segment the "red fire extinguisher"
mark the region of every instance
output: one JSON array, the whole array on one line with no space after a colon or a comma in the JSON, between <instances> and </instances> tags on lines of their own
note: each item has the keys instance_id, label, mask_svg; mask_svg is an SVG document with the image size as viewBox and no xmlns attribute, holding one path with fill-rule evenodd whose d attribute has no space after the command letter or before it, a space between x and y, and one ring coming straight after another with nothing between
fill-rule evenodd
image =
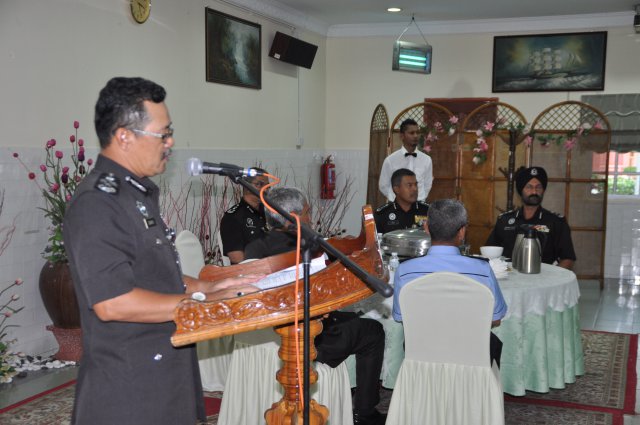
<instances>
[{"instance_id":1,"label":"red fire extinguisher","mask_svg":"<svg viewBox=\"0 0 640 425\"><path fill-rule=\"evenodd\" d=\"M336 178L335 177L335 165L332 161L332 157L333 156L329 155L322 165L321 168L321 199L335 199L335 193L334 195Z\"/></svg>"}]
</instances>

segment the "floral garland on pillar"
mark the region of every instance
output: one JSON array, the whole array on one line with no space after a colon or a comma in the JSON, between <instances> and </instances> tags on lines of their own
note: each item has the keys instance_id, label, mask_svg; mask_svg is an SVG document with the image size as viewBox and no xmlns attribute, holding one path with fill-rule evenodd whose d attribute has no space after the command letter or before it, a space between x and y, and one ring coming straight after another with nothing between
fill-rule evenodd
<instances>
[{"instance_id":1,"label":"floral garland on pillar","mask_svg":"<svg viewBox=\"0 0 640 425\"><path fill-rule=\"evenodd\" d=\"M475 133L477 137L476 141L476 145L473 149L473 155L472 162L476 165L480 165L486 161L489 147L487 141L488 138L494 136L498 129L505 129L510 131L514 131L519 135L524 137L524 141L527 146L531 146L536 138L540 143L541 147L548 147L554 141L559 147L562 143L566 151L572 150L577 144L577 142L580 137L589 135L593 129L602 130L604 129L603 123L599 120L595 122L593 126L586 122L580 124L577 128L562 134L557 135L549 134L537 135L531 130L530 126L523 123L514 124L510 123L505 127L505 118L498 118L495 122L489 121L485 121Z\"/></svg>"},{"instance_id":2,"label":"floral garland on pillar","mask_svg":"<svg viewBox=\"0 0 640 425\"><path fill-rule=\"evenodd\" d=\"M436 142L439 138L438 134L446 133L448 136L452 136L456 131L456 129L459 119L456 115L452 115L444 124L440 121L436 121L433 126L434 127L421 126L420 131L423 136L423 140L424 144L422 149L425 153L429 154L432 148L432 144Z\"/></svg>"}]
</instances>

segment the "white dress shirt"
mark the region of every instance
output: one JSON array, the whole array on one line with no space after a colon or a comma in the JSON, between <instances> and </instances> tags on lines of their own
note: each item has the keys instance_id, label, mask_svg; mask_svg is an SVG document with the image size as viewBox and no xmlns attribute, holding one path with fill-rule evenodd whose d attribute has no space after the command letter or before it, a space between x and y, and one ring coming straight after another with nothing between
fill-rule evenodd
<instances>
[{"instance_id":1,"label":"white dress shirt","mask_svg":"<svg viewBox=\"0 0 640 425\"><path fill-rule=\"evenodd\" d=\"M392 189L391 178L393 172L401 168L409 169L415 173L418 185L418 200L426 200L432 186L433 179L432 164L430 156L417 149L415 151L417 155L415 158L412 156L404 156L408 152L404 146L386 157L383 163L379 181L379 191L391 201L395 200L395 195Z\"/></svg>"}]
</instances>

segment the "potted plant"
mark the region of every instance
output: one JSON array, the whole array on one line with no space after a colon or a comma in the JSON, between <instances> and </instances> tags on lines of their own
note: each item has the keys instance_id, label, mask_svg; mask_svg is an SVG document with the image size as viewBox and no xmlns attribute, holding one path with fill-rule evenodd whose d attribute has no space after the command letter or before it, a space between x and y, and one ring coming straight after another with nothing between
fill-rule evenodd
<instances>
[{"instance_id":1,"label":"potted plant","mask_svg":"<svg viewBox=\"0 0 640 425\"><path fill-rule=\"evenodd\" d=\"M44 305L53 323L46 328L51 330L59 343L60 349L56 355L56 359L78 361L81 353L80 335L80 318L78 305L71 277L62 235L62 226L67 206L80 182L94 162L90 159L85 160L84 140L78 138L79 121L73 121L75 132L68 138L71 145L70 164L64 165L65 156L62 150L58 150L56 139L51 139L46 142L44 163L39 166L40 176L30 170L16 152L12 154L28 172L28 178L37 185L44 199L45 206L40 208L50 221L48 243L42 254L46 261L40 273L39 286Z\"/></svg>"}]
</instances>

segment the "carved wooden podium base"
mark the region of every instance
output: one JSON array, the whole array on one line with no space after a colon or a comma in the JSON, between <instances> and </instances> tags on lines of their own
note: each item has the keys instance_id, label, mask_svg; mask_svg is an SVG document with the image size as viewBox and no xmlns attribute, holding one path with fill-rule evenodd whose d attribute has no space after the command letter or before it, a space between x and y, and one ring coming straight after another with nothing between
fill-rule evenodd
<instances>
[{"instance_id":1,"label":"carved wooden podium base","mask_svg":"<svg viewBox=\"0 0 640 425\"><path fill-rule=\"evenodd\" d=\"M264 413L267 425L290 425L303 423L303 413L301 409L301 403L297 372L298 368L302 371L303 323L299 323L297 330L293 325L275 327L276 332L281 336L281 346L278 353L284 365L277 373L276 378L284 387L284 397L278 402L273 404L271 408ZM311 399L309 409L309 425L324 425L329 415L328 408ZM310 360L316 359L317 353L313 343L314 339L322 330L322 324L320 320L311 320L310 325ZM317 381L318 375L316 371L311 368L309 380L311 385ZM296 336L300 345L300 363L296 363Z\"/></svg>"}]
</instances>

